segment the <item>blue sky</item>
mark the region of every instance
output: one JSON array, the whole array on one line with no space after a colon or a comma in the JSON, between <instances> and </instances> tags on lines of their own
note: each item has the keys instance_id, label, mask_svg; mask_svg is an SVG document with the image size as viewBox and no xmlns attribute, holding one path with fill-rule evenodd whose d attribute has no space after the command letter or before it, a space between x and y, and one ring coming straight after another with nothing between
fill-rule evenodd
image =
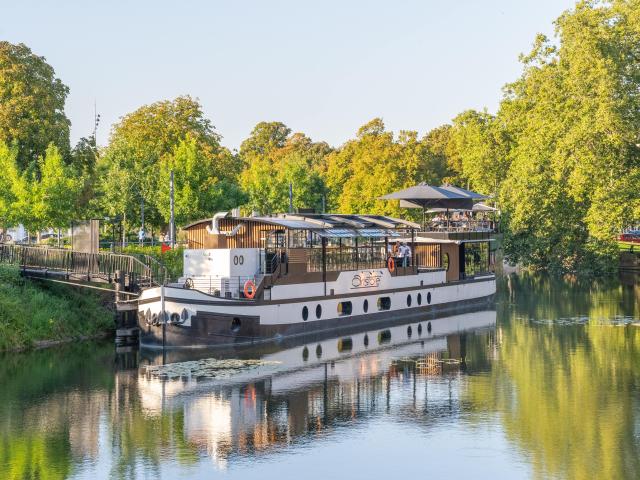
<instances>
[{"instance_id":1,"label":"blue sky","mask_svg":"<svg viewBox=\"0 0 640 480\"><path fill-rule=\"evenodd\" d=\"M574 4L573 0L337 1L132 1L0 1L0 39L28 44L36 54L44 56L71 90L65 110L72 123L72 142L92 131L94 99L102 119L97 142L106 143L112 123L141 105L187 93L198 98L228 147L236 149L258 121L279 121L314 138L337 146L354 136L359 126L379 115L391 130L417 130L421 135L469 108L496 110L503 85L519 76L518 54L529 50L537 31L552 35L554 18Z\"/></svg>"}]
</instances>

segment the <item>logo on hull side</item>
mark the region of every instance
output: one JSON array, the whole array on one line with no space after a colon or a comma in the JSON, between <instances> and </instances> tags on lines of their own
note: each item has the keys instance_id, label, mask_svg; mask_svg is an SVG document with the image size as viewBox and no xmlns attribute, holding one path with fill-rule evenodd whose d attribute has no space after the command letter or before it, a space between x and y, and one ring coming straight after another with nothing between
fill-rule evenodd
<instances>
[{"instance_id":1,"label":"logo on hull side","mask_svg":"<svg viewBox=\"0 0 640 480\"><path fill-rule=\"evenodd\" d=\"M374 288L379 287L383 274L381 271L362 271L352 277L352 289L365 288Z\"/></svg>"}]
</instances>

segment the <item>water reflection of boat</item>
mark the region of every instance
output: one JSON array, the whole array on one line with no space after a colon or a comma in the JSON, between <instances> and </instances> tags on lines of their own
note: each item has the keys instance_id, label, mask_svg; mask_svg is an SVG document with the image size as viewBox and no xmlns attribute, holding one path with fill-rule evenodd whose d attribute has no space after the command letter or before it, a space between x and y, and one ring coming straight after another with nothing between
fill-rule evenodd
<instances>
[{"instance_id":1,"label":"water reflection of boat","mask_svg":"<svg viewBox=\"0 0 640 480\"><path fill-rule=\"evenodd\" d=\"M439 388L436 380L465 369L469 340L479 332L493 332L496 320L496 311L481 311L444 318L352 333L348 336L319 339L308 338L297 345L285 345L276 350L268 349L254 351L253 357L269 363L223 379L197 378L197 374L172 380L149 374L142 366L137 385L144 411L151 415L181 412L184 417L184 436L222 467L233 455L270 451L273 447L289 443L295 436L316 432L334 426L344 420L352 421L373 408L389 405L391 383L410 384L414 391L414 396L398 396L396 408L406 411L427 403L426 381L433 382L429 408L438 408L433 388ZM173 352L174 360L188 361L184 352ZM151 365L159 362L160 358L145 358L142 364ZM243 351L244 358L251 358L250 352Z\"/></svg>"}]
</instances>

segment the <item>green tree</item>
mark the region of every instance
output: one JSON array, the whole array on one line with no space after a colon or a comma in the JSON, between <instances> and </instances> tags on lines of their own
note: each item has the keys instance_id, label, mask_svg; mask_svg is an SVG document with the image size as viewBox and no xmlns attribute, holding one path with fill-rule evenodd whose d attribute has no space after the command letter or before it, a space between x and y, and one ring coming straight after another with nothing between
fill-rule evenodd
<instances>
[{"instance_id":1,"label":"green tree","mask_svg":"<svg viewBox=\"0 0 640 480\"><path fill-rule=\"evenodd\" d=\"M102 203L106 211L113 212L131 217L140 215L141 199L145 202L145 222L159 227L163 221L160 210L164 210L164 205L159 205L160 173L164 157L171 156L182 140L190 136L195 143L201 155L205 157L214 170L215 177L233 184L241 168L240 162L225 148L220 145L220 138L210 120L205 117L200 104L189 96L183 96L170 101L162 101L146 105L127 115L113 128L109 144L102 155L101 170L107 174L100 189L103 194ZM130 190L124 193L119 185L126 185ZM118 191L123 194L123 198L119 198Z\"/></svg>"},{"instance_id":2,"label":"green tree","mask_svg":"<svg viewBox=\"0 0 640 480\"><path fill-rule=\"evenodd\" d=\"M445 124L429 131L422 140L427 149L430 154L424 167L433 175L432 183L437 183L441 181L447 181L450 183L456 184L454 177L456 170L453 164L453 157L450 146L451 140L451 125Z\"/></svg>"},{"instance_id":3,"label":"green tree","mask_svg":"<svg viewBox=\"0 0 640 480\"><path fill-rule=\"evenodd\" d=\"M437 152L430 136L418 141L416 132L401 131L396 140L392 132L386 131L384 124L379 117L359 128L357 139L349 141L327 157L326 182L330 192L331 207L343 213L362 213L400 215L414 214L411 212L401 211L397 203L377 199L381 195L422 182L439 183L446 168L446 162L441 152Z\"/></svg>"},{"instance_id":4,"label":"green tree","mask_svg":"<svg viewBox=\"0 0 640 480\"><path fill-rule=\"evenodd\" d=\"M40 163L40 173L41 177L35 188L37 201L34 206L33 215L40 220L44 226L56 228L68 227L77 212L77 204L83 185L83 180L79 177L71 166L66 165L57 147L50 145L44 157Z\"/></svg>"},{"instance_id":5,"label":"green tree","mask_svg":"<svg viewBox=\"0 0 640 480\"><path fill-rule=\"evenodd\" d=\"M453 121L450 137L449 152L455 151L457 160L459 177L468 187L485 194L496 194L509 167L509 160L508 156L509 146L507 132L498 118L485 112L479 112L472 110L468 110L457 116Z\"/></svg>"},{"instance_id":6,"label":"green tree","mask_svg":"<svg viewBox=\"0 0 640 480\"><path fill-rule=\"evenodd\" d=\"M94 135L87 137L82 137L73 149L71 153L71 165L73 169L82 179L82 186L77 205L78 213L78 218L93 218L101 216L101 212L99 206L99 189L100 173L97 167L99 156L99 151L95 141Z\"/></svg>"},{"instance_id":7,"label":"green tree","mask_svg":"<svg viewBox=\"0 0 640 480\"><path fill-rule=\"evenodd\" d=\"M16 199L14 206L15 222L23 225L30 234L37 232L46 227L42 214L41 193L38 183L35 166L24 171L16 180L13 184L13 191Z\"/></svg>"},{"instance_id":8,"label":"green tree","mask_svg":"<svg viewBox=\"0 0 640 480\"><path fill-rule=\"evenodd\" d=\"M508 86L498 116L507 125L513 143L509 153L511 165L500 192L506 227L505 250L511 260L524 262L536 268L549 268L562 271L588 268L599 270L613 265L616 254L615 237L622 227L640 218L640 201L637 193L640 189L640 136L640 66L637 49L640 42L638 23L638 1L620 1L607 2L587 1L578 3L573 10L565 12L555 23L559 42L556 46L542 36L538 36L532 52L523 58L524 72L521 78Z\"/></svg>"},{"instance_id":9,"label":"green tree","mask_svg":"<svg viewBox=\"0 0 640 480\"><path fill-rule=\"evenodd\" d=\"M176 148L173 155L163 157L161 168L158 195L158 207L164 221L169 222L170 218L170 202L169 197L170 171L174 173L175 218L176 224L181 225L212 215L214 212L231 209L243 203L245 199L237 185L224 177L218 178L217 159L206 155L198 146L194 138L187 136Z\"/></svg>"},{"instance_id":10,"label":"green tree","mask_svg":"<svg viewBox=\"0 0 640 480\"><path fill-rule=\"evenodd\" d=\"M0 232L4 232L6 228L13 226L17 222L16 209L17 198L16 191L16 187L20 180L20 175L18 171L17 164L18 149L15 147L11 148L4 143L0 141L0 171L4 172L0 177Z\"/></svg>"},{"instance_id":11,"label":"green tree","mask_svg":"<svg viewBox=\"0 0 640 480\"><path fill-rule=\"evenodd\" d=\"M37 163L37 159L44 154L50 142L56 145L64 157L69 154L69 129L70 123L64 112L65 100L70 90L55 75L54 69L46 62L45 58L36 55L24 44L13 44L0 40L0 141L9 144L15 144L18 148L18 166L22 170Z\"/></svg>"},{"instance_id":12,"label":"green tree","mask_svg":"<svg viewBox=\"0 0 640 480\"><path fill-rule=\"evenodd\" d=\"M322 177L326 156L332 150L325 142L316 143L301 133L291 134L291 130L280 122L260 122L254 129L250 137L242 143L240 151L245 167L240 178L241 185L248 195L248 207L263 213L286 212L289 208L289 184L293 186L293 208L311 208L321 212L323 197L327 192Z\"/></svg>"}]
</instances>

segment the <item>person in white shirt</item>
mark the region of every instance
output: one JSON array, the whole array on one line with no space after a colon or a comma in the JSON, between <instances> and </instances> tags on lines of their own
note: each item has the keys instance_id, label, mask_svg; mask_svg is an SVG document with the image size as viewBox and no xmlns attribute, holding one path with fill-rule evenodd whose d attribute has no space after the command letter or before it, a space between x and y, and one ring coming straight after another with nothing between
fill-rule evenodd
<instances>
[{"instance_id":1,"label":"person in white shirt","mask_svg":"<svg viewBox=\"0 0 640 480\"><path fill-rule=\"evenodd\" d=\"M404 266L408 266L411 264L411 260L412 254L411 248L409 245L405 244L405 256L403 260L403 262Z\"/></svg>"},{"instance_id":2,"label":"person in white shirt","mask_svg":"<svg viewBox=\"0 0 640 480\"><path fill-rule=\"evenodd\" d=\"M409 246L408 246L404 241L400 247L400 256L402 260L402 265L403 267L407 267L409 263L409 261L411 257L411 250Z\"/></svg>"}]
</instances>

